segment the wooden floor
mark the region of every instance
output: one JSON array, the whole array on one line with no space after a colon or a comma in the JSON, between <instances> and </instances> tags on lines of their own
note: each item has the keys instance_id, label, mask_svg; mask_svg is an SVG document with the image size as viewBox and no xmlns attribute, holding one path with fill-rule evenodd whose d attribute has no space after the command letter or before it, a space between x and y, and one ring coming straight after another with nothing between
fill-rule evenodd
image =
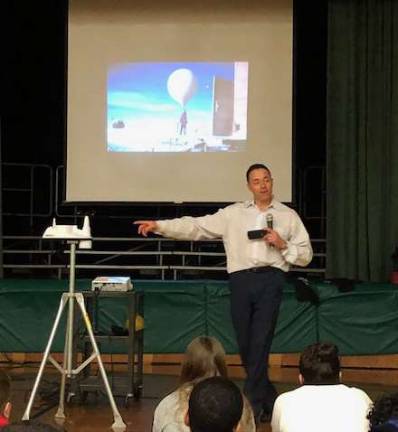
<instances>
[{"instance_id":1,"label":"wooden floor","mask_svg":"<svg viewBox=\"0 0 398 432\"><path fill-rule=\"evenodd\" d=\"M144 377L143 397L138 401L130 400L127 407L123 398L116 400L122 416L127 425L127 431L136 432L150 431L154 409L161 398L176 387L179 366L147 367ZM111 410L107 401L103 396L91 394L83 405L73 401L66 408L66 421L63 427L70 432L78 432L82 431L93 432L109 431L113 421ZM348 368L343 370L343 383L357 386L365 390L373 400L384 392L398 391L398 370L392 369L368 369ZM23 415L37 368L10 368L3 364L4 369L8 370L12 378L12 398L13 406L12 421L19 421ZM58 374L47 367L40 390L55 394L51 397L47 397L42 393L43 398L38 397L33 409L31 417L38 415L38 420L55 425L54 415L57 407L58 397L56 391L59 380ZM279 392L288 391L298 386L297 380L298 372L297 367L272 367L270 371L272 380L274 381ZM229 375L240 385L242 385L244 374L240 366L229 366ZM258 430L263 432L271 430L268 424L261 426Z\"/></svg>"}]
</instances>

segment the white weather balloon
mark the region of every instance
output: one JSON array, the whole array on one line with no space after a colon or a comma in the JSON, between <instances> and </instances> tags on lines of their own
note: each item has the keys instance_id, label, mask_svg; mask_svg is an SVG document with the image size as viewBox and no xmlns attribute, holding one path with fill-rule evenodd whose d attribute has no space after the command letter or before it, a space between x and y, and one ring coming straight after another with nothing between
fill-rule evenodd
<instances>
[{"instance_id":1,"label":"white weather balloon","mask_svg":"<svg viewBox=\"0 0 398 432\"><path fill-rule=\"evenodd\" d=\"M184 108L186 104L191 98L197 90L197 81L194 75L191 70L185 68L181 68L174 71L170 74L167 83L167 88L169 93L171 97L175 100Z\"/></svg>"}]
</instances>

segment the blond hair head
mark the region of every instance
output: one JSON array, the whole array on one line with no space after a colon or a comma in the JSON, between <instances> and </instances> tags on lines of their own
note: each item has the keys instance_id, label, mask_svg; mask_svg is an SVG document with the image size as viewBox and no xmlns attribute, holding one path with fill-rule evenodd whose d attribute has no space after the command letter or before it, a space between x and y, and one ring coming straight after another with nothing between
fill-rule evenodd
<instances>
[{"instance_id":1,"label":"blond hair head","mask_svg":"<svg viewBox=\"0 0 398 432\"><path fill-rule=\"evenodd\" d=\"M227 377L227 368L225 360L225 352L220 342L215 338L207 336L200 336L191 341L187 348L182 366L182 369L180 377L180 385L215 376Z\"/></svg>"}]
</instances>

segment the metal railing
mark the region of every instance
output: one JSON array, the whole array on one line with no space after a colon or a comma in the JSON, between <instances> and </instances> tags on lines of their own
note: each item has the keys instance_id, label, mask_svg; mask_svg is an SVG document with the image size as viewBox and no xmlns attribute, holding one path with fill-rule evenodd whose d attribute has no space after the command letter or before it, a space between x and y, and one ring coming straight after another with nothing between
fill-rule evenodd
<instances>
[{"instance_id":1,"label":"metal railing","mask_svg":"<svg viewBox=\"0 0 398 432\"><path fill-rule=\"evenodd\" d=\"M51 166L42 164L2 163L3 183L2 191L3 193L3 216L24 217L28 217L32 227L34 218L39 217L50 217L53 213L53 170ZM14 200L8 200L7 195L12 193ZM12 203L17 203L17 207L13 208Z\"/></svg>"},{"instance_id":2,"label":"metal railing","mask_svg":"<svg viewBox=\"0 0 398 432\"><path fill-rule=\"evenodd\" d=\"M191 242L157 238L93 237L93 250L77 250L77 263L76 268L84 275L91 277L109 271L120 274L131 274L137 278L150 274L159 276L162 280L169 279L177 279L184 274L190 273L206 277L215 273L226 273L226 259L221 240L214 240ZM68 273L69 260L67 256L70 252L55 245L56 241L43 240L40 236L4 236L4 268L11 274L17 274L21 270L42 270L55 271L58 278ZM307 268L294 267L292 271L297 272L324 275L326 269L321 265L326 257L323 240L315 239L313 243L315 252L312 264ZM210 244L215 251L205 250ZM164 250L171 247L173 250Z\"/></svg>"},{"instance_id":3,"label":"metal railing","mask_svg":"<svg viewBox=\"0 0 398 432\"><path fill-rule=\"evenodd\" d=\"M81 217L77 206L65 206L62 200L64 184L63 166L57 167L54 175L54 169L48 165L22 164L3 163L3 215L7 223L3 225L4 234L17 233L19 235L2 235L3 244L2 255L3 267L7 274L14 275L28 271L61 277L68 272L68 260L67 253L48 241L44 241L39 235L50 222L53 215L75 225ZM131 273L136 277L144 277L150 275L164 279L177 279L183 275L198 275L202 277L226 277L226 258L221 240L213 240L194 242L155 238L120 237L112 236L114 232L110 230L110 237L95 237L93 250L78 251L78 263L77 268L81 274L90 276L105 272ZM310 167L301 177L298 202L299 206L298 210L310 224L314 221L322 226L319 231L322 238L312 240L315 253L313 261L309 268L293 268L294 271L324 276L326 265L326 242L324 238L326 212L324 200L325 180L325 172L323 167ZM320 182L317 191L321 194L320 214L312 214L309 201L305 199L307 186L312 182L312 175L320 176ZM140 208L132 204L119 214L93 216L96 220L112 226L111 219L125 224L133 212L137 219ZM161 217L162 210L155 207L151 218ZM23 227L22 234L17 230L19 226ZM182 210L178 209L175 216Z\"/></svg>"}]
</instances>

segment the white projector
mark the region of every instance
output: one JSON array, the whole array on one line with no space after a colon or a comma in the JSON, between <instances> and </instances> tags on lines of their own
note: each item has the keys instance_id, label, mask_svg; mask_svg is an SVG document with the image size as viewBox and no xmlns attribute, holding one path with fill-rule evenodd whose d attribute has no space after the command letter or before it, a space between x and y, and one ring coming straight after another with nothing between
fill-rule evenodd
<instances>
[{"instance_id":1,"label":"white projector","mask_svg":"<svg viewBox=\"0 0 398 432\"><path fill-rule=\"evenodd\" d=\"M112 276L101 276L95 278L92 282L91 289L92 291L123 292L133 291L133 286L130 277Z\"/></svg>"}]
</instances>

